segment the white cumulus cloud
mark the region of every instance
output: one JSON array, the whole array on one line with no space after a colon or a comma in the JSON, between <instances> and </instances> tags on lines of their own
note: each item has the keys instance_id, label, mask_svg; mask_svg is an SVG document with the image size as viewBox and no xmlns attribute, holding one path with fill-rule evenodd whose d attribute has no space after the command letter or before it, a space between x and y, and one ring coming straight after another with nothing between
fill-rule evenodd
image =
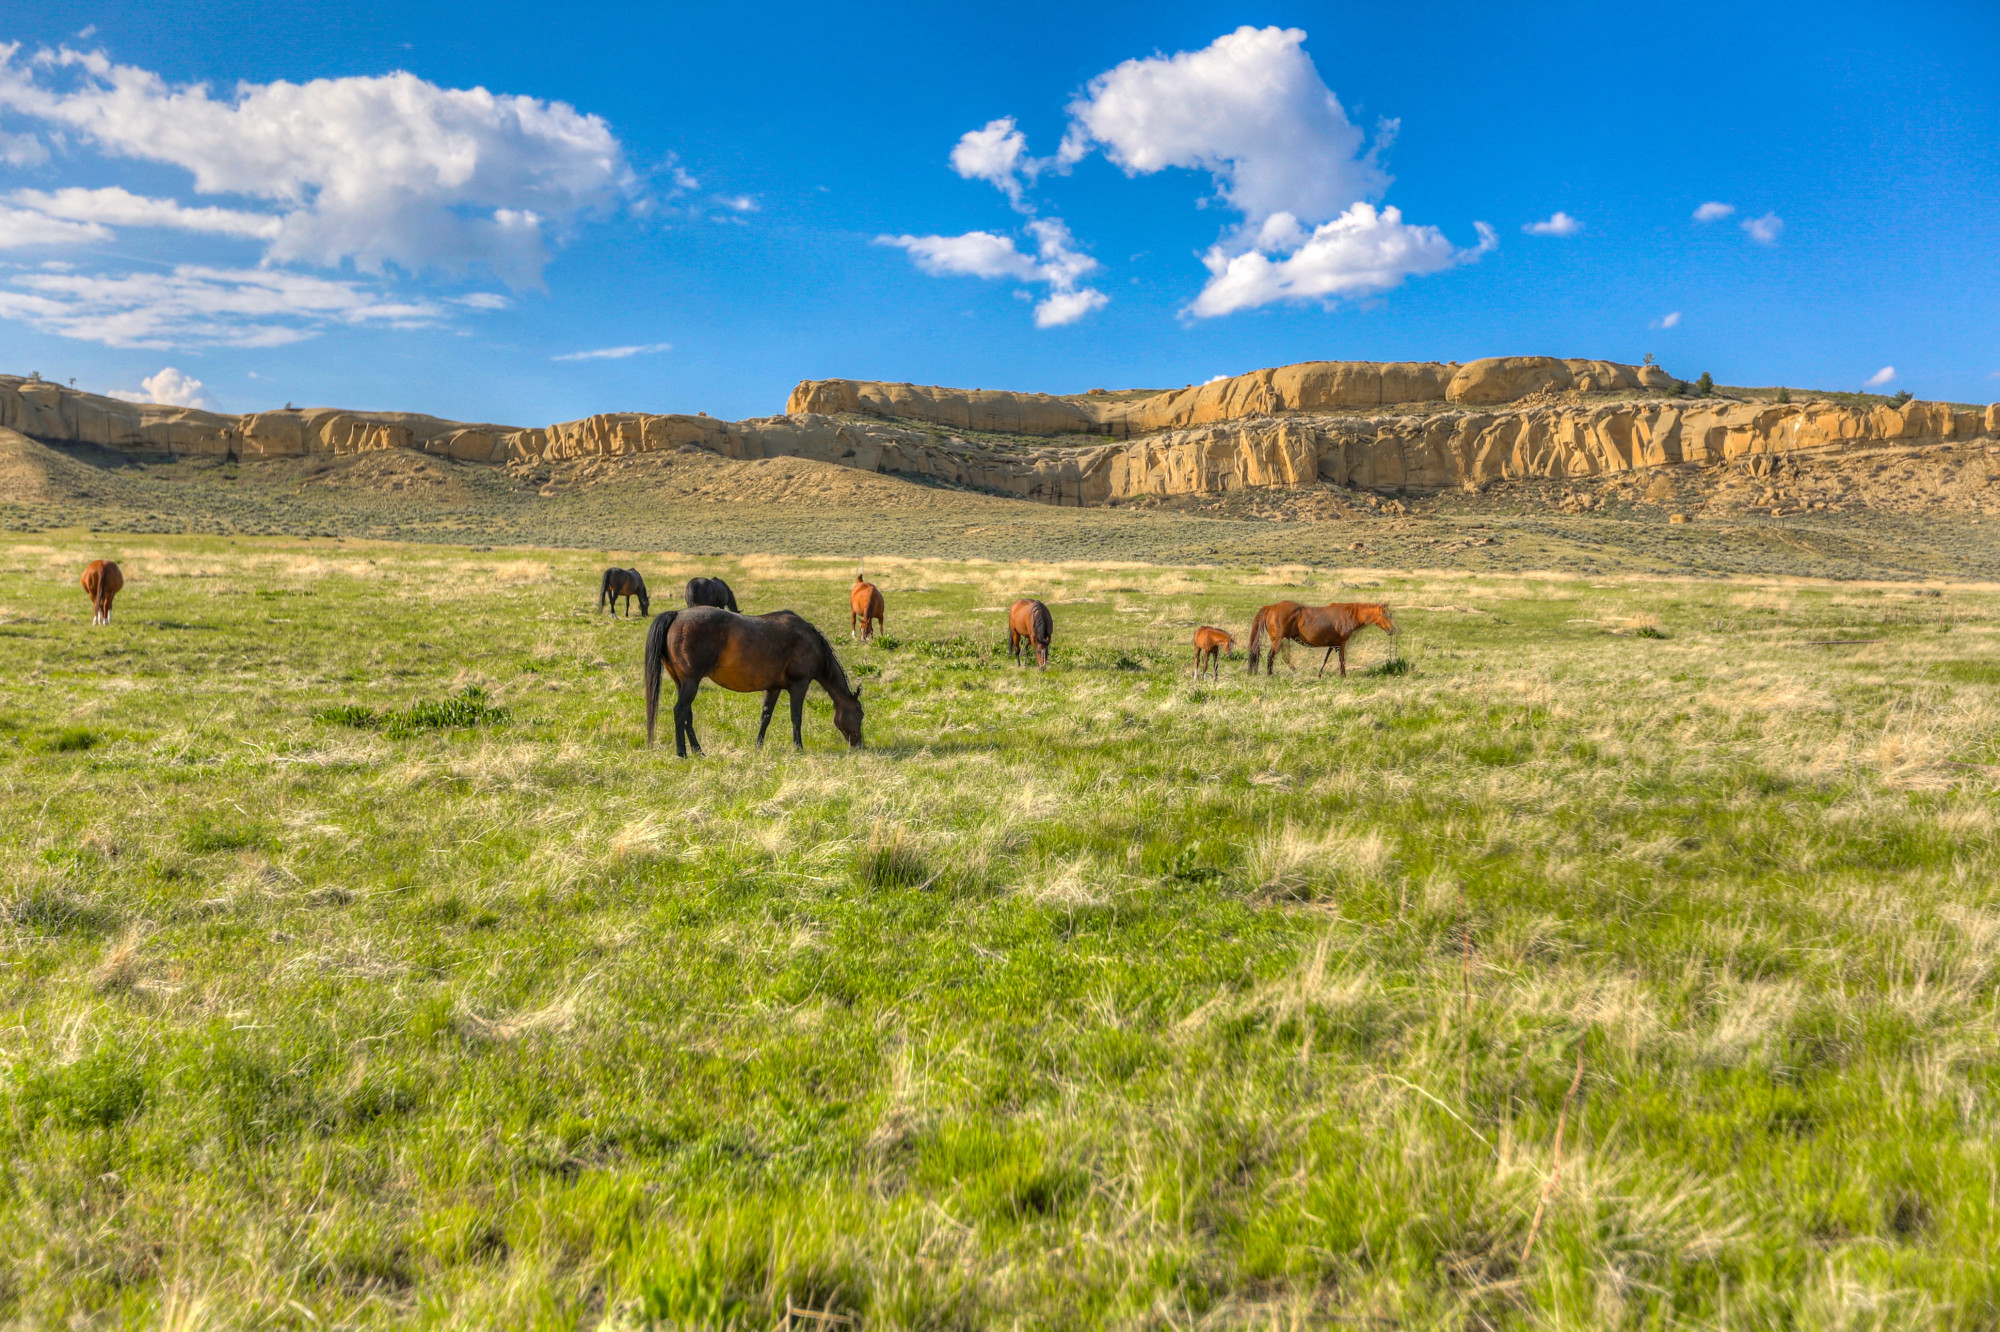
<instances>
[{"instance_id":1,"label":"white cumulus cloud","mask_svg":"<svg viewBox=\"0 0 2000 1332\"><path fill-rule=\"evenodd\" d=\"M513 286L538 286L551 237L588 210L614 203L634 182L622 146L605 122L562 103L473 89L445 89L408 73L241 85L219 98L204 84L175 85L137 66L115 64L101 52L56 51L21 62L13 45L0 47L0 109L57 128L111 155L168 164L189 171L197 194L240 196L270 202L280 223L268 243L267 260L336 266L349 261L364 271L487 268Z\"/></svg>"},{"instance_id":2,"label":"white cumulus cloud","mask_svg":"<svg viewBox=\"0 0 2000 1332\"><path fill-rule=\"evenodd\" d=\"M1082 279L1099 267L1097 260L1077 250L1069 228L1059 219L1038 219L1025 226L1037 245L1035 254L1022 253L1011 236L980 230L953 236L879 235L876 242L905 250L921 271L936 276L972 276L987 279L1007 278L1026 284L1046 284L1051 290L1034 308L1037 327L1053 327L1073 323L1109 303L1103 292L1079 285Z\"/></svg>"},{"instance_id":3,"label":"white cumulus cloud","mask_svg":"<svg viewBox=\"0 0 2000 1332\"><path fill-rule=\"evenodd\" d=\"M1734 205L1717 201L1708 201L1697 207L1692 214L1693 220L1699 223L1708 223L1733 215L1736 210Z\"/></svg>"},{"instance_id":4,"label":"white cumulus cloud","mask_svg":"<svg viewBox=\"0 0 2000 1332\"><path fill-rule=\"evenodd\" d=\"M1563 211L1557 211L1548 218L1525 225L1522 229L1526 234L1561 237L1569 237L1579 234L1584 228L1584 223Z\"/></svg>"},{"instance_id":5,"label":"white cumulus cloud","mask_svg":"<svg viewBox=\"0 0 2000 1332\"><path fill-rule=\"evenodd\" d=\"M121 347L159 348L204 344L244 347L278 346L310 338L329 325L414 327L435 323L442 312L432 302L388 297L358 282L326 279L272 268L223 269L184 264L166 273L148 272L108 275L52 270L15 274L0 282L0 318L18 319L46 332Z\"/></svg>"},{"instance_id":6,"label":"white cumulus cloud","mask_svg":"<svg viewBox=\"0 0 2000 1332\"><path fill-rule=\"evenodd\" d=\"M1740 225L1753 241L1767 245L1775 243L1784 229L1785 224L1777 214L1768 212L1762 216L1744 220Z\"/></svg>"},{"instance_id":7,"label":"white cumulus cloud","mask_svg":"<svg viewBox=\"0 0 2000 1332\"><path fill-rule=\"evenodd\" d=\"M1882 387L1894 380L1897 373L1894 366L1884 366L1864 381L1864 386L1869 388Z\"/></svg>"},{"instance_id":8,"label":"white cumulus cloud","mask_svg":"<svg viewBox=\"0 0 2000 1332\"><path fill-rule=\"evenodd\" d=\"M1020 132L1013 116L992 120L981 129L965 132L952 150L948 160L955 172L965 179L984 180L1002 191L1016 208L1024 207L1023 176L1031 182L1041 165L1029 155L1025 135Z\"/></svg>"},{"instance_id":9,"label":"white cumulus cloud","mask_svg":"<svg viewBox=\"0 0 2000 1332\"><path fill-rule=\"evenodd\" d=\"M1303 50L1304 30L1244 26L1197 51L1129 60L1094 78L1069 108L1073 122L1057 159L1072 162L1095 144L1130 174L1149 174L1172 167L1202 170L1213 176L1220 197L1253 227L1281 211L1312 224L1338 215L1354 202L1378 196L1391 183L1371 153L1362 154L1363 137Z\"/></svg>"},{"instance_id":10,"label":"white cumulus cloud","mask_svg":"<svg viewBox=\"0 0 2000 1332\"><path fill-rule=\"evenodd\" d=\"M1475 259L1497 247L1497 237L1488 225L1478 222L1479 245L1458 250L1437 227L1406 224L1398 208L1356 203L1340 216L1305 234L1288 214L1268 218L1254 249L1232 255L1222 246L1213 247L1203 259L1212 276L1188 310L1197 317L1214 317L1279 301L1330 300L1366 296L1391 289L1410 276L1440 272Z\"/></svg>"},{"instance_id":11,"label":"white cumulus cloud","mask_svg":"<svg viewBox=\"0 0 2000 1332\"><path fill-rule=\"evenodd\" d=\"M1405 224L1396 209L1375 210L1374 201L1392 183L1376 158L1397 132L1396 121L1379 122L1371 148L1303 49L1307 34L1301 29L1245 25L1198 50L1127 60L1093 78L1069 105L1069 125L1054 156L1036 158L1013 116L999 118L961 136L949 158L958 175L991 183L1021 212L1035 211L1026 193L1045 172L1065 172L1096 150L1133 177L1181 168L1207 173L1214 187L1213 200L1240 216L1203 258L1212 276L1187 312L1206 317L1279 300L1328 299L1388 290L1409 276L1440 271L1488 252L1498 243L1489 226L1476 222L1480 240L1472 249L1456 250L1437 228ZM980 230L953 237L881 237L906 249L924 270L1035 281L1056 262L1045 242L1039 260L1019 253L1008 236ZM1070 279L1038 307L1038 324L1067 323L1106 301ZM1582 225L1561 213L1539 228L1548 234L1573 235Z\"/></svg>"},{"instance_id":12,"label":"white cumulus cloud","mask_svg":"<svg viewBox=\"0 0 2000 1332\"><path fill-rule=\"evenodd\" d=\"M11 202L54 218L113 225L171 228L251 239L276 239L283 225L277 216L215 207L188 208L173 200L136 195L120 187L89 189L72 187L53 191L17 190L7 197Z\"/></svg>"},{"instance_id":13,"label":"white cumulus cloud","mask_svg":"<svg viewBox=\"0 0 2000 1332\"><path fill-rule=\"evenodd\" d=\"M554 356L550 359L557 362L577 362L595 360L613 360L624 359L639 355L671 351L671 344L663 343L619 346L574 352Z\"/></svg>"},{"instance_id":14,"label":"white cumulus cloud","mask_svg":"<svg viewBox=\"0 0 2000 1332\"><path fill-rule=\"evenodd\" d=\"M141 380L143 392L112 390L109 396L127 401L203 409L211 406L202 394L203 382L169 366Z\"/></svg>"}]
</instances>

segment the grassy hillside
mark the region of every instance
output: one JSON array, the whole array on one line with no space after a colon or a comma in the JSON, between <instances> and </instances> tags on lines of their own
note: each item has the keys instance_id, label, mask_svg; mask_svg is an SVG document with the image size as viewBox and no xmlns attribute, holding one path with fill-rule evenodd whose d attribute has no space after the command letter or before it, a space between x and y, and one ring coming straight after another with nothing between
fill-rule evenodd
<instances>
[{"instance_id":1,"label":"grassy hillside","mask_svg":"<svg viewBox=\"0 0 2000 1332\"><path fill-rule=\"evenodd\" d=\"M792 606L830 630L865 694L869 748L847 753L816 695L804 755L748 748L758 699L703 691L704 762L642 748L637 673L643 623L593 613L598 554L187 537L89 538L57 533L0 544L0 921L8 949L0 1023L0 1319L22 1327L772 1327L792 1304L893 1328L1608 1326L1991 1327L2000 1315L1995 1188L2000 597L1990 588L1480 574L1370 575L1345 583L1293 566L1192 569L873 560L894 641L845 642L847 560L633 556L661 593L696 569L728 576L750 610ZM1405 632L1356 639L1357 674L1189 678L1181 644L1199 621L1239 627L1263 600L1388 599ZM1048 598L1058 622L1054 668L1021 674L997 654L1001 606L1021 592ZM76 572L112 552L128 575L113 625L93 630Z\"/></svg>"},{"instance_id":2,"label":"grassy hillside","mask_svg":"<svg viewBox=\"0 0 2000 1332\"><path fill-rule=\"evenodd\" d=\"M1347 488L1253 489L1081 509L1060 508L791 458L744 463L694 451L502 469L399 451L229 465L215 460L144 461L98 449L56 450L0 431L0 532L83 526L124 537L152 533L378 539L475 545L647 548L743 555L769 551L848 557L863 553L944 559L1135 561L1239 566L1278 562L1361 569L1451 568L1491 572L1564 571L1859 578L2000 578L2000 546L1985 525L2000 517L2000 454L1981 441L1824 452L1706 467L1659 468L1584 479L1507 482L1480 491L1375 495Z\"/></svg>"}]
</instances>

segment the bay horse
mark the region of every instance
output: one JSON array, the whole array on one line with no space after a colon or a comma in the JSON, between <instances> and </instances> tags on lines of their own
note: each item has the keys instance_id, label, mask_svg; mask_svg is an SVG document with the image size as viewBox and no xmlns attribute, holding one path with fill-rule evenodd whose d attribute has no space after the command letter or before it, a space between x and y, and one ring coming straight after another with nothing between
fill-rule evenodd
<instances>
[{"instance_id":1,"label":"bay horse","mask_svg":"<svg viewBox=\"0 0 2000 1332\"><path fill-rule=\"evenodd\" d=\"M878 627L884 623L884 600L878 588L865 580L862 574L858 573L850 593L851 613L851 633L854 629L855 621L859 621L861 638L865 641L872 637L873 631L871 624Z\"/></svg>"},{"instance_id":2,"label":"bay horse","mask_svg":"<svg viewBox=\"0 0 2000 1332\"><path fill-rule=\"evenodd\" d=\"M1265 653L1266 675L1273 673L1278 646L1287 641L1328 648L1317 674L1322 674L1328 661L1338 651L1341 676L1346 675L1345 648L1349 639L1361 629L1373 625L1392 635L1399 633L1385 605L1378 603L1331 603L1322 607L1308 607L1288 600L1261 608L1253 620L1248 649L1251 674L1256 672L1260 638L1268 635L1271 644Z\"/></svg>"},{"instance_id":3,"label":"bay horse","mask_svg":"<svg viewBox=\"0 0 2000 1332\"><path fill-rule=\"evenodd\" d=\"M598 607L603 610L609 603L610 611L615 617L617 611L616 602L620 596L625 597L627 617L631 615L631 601L635 595L639 601L639 612L642 617L649 614L649 595L643 579L637 568L623 569L613 567L605 570L602 579Z\"/></svg>"},{"instance_id":4,"label":"bay horse","mask_svg":"<svg viewBox=\"0 0 2000 1332\"><path fill-rule=\"evenodd\" d=\"M115 561L95 560L88 565L81 578L81 585L91 600L93 608L92 625L109 625L113 600L123 585L122 573Z\"/></svg>"},{"instance_id":5,"label":"bay horse","mask_svg":"<svg viewBox=\"0 0 2000 1332\"><path fill-rule=\"evenodd\" d=\"M1022 664L1024 649L1032 649L1033 659L1043 670L1047 668L1054 621L1048 609L1040 600L1019 599L1009 609L1009 651L1017 664Z\"/></svg>"},{"instance_id":6,"label":"bay horse","mask_svg":"<svg viewBox=\"0 0 2000 1332\"><path fill-rule=\"evenodd\" d=\"M688 581L684 594L685 603L690 608L701 606L715 607L735 612L739 609L735 596L727 583L720 579L696 576Z\"/></svg>"},{"instance_id":7,"label":"bay horse","mask_svg":"<svg viewBox=\"0 0 2000 1332\"><path fill-rule=\"evenodd\" d=\"M794 746L802 750L802 711L810 685L817 681L834 702L834 723L853 749L862 746L863 711L859 689L850 690L843 670L827 639L807 621L788 609L750 617L722 608L702 606L655 616L647 636L644 665L648 746L654 743L663 668L675 680L678 692L673 708L677 756L685 758L690 746L698 756L703 752L694 731L693 704L704 677L733 692L765 692L757 743L761 747L780 692L789 691Z\"/></svg>"},{"instance_id":8,"label":"bay horse","mask_svg":"<svg viewBox=\"0 0 2000 1332\"><path fill-rule=\"evenodd\" d=\"M1225 654L1233 654L1234 637L1225 630L1207 626L1203 626L1196 629L1193 640L1195 659L1195 677L1198 682L1201 677L1205 658L1208 669L1214 678L1219 679L1219 656Z\"/></svg>"}]
</instances>

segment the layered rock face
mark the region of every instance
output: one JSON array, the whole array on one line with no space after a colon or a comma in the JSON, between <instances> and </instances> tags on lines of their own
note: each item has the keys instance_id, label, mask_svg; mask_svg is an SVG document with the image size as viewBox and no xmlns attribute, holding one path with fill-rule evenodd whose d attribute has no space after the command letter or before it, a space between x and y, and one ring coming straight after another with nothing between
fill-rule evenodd
<instances>
[{"instance_id":1,"label":"layered rock face","mask_svg":"<svg viewBox=\"0 0 2000 1332\"><path fill-rule=\"evenodd\" d=\"M1882 441L2000 439L2000 403L1976 412L1924 401L1863 410L1822 402L1783 405L1683 399L1513 404L1528 394L1672 387L1664 371L1599 362L1496 357L1459 366L1321 362L1264 370L1188 390L1126 401L939 390L836 380L800 384L787 415L733 422L698 415L604 414L542 428L470 425L419 415L308 409L235 416L111 400L43 382L0 377L0 425L48 443L89 444L129 451L253 460L407 447L467 461L527 465L693 448L737 459L796 457L878 472L925 477L1048 503L1074 505L1322 482L1374 488L1431 488L1523 478L1576 478L1642 468ZM982 431L1008 419L1011 435L1111 434L1102 444L991 443L949 435L933 417L956 413ZM882 421L870 403L927 427ZM1439 403L1436 411L1381 411L1411 403ZM1051 427L1086 418L1094 430Z\"/></svg>"},{"instance_id":2,"label":"layered rock face","mask_svg":"<svg viewBox=\"0 0 2000 1332\"><path fill-rule=\"evenodd\" d=\"M792 391L787 413L862 414L975 431L1037 435L1100 434L1123 438L1166 429L1262 415L1341 412L1429 402L1489 405L1512 402L1535 393L1672 389L1676 380L1658 367L1539 357L1488 358L1467 364L1342 362L1310 362L1256 371L1199 386L1128 400L1092 396L1070 397L848 380L804 381Z\"/></svg>"},{"instance_id":3,"label":"layered rock face","mask_svg":"<svg viewBox=\"0 0 2000 1332\"><path fill-rule=\"evenodd\" d=\"M414 448L475 461L503 461L508 452L499 442L520 433L512 427L472 426L414 413L373 413L326 409L294 409L236 416L185 408L129 402L75 391L48 381L0 376L0 425L45 442L86 444L132 452L245 459L293 457L316 453L347 454L387 448Z\"/></svg>"}]
</instances>

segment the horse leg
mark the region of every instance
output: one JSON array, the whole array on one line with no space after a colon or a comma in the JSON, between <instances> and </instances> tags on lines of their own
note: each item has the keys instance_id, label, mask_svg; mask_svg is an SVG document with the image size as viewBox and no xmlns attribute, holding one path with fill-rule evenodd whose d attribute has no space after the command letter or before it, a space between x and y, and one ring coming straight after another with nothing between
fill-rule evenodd
<instances>
[{"instance_id":1,"label":"horse leg","mask_svg":"<svg viewBox=\"0 0 2000 1332\"><path fill-rule=\"evenodd\" d=\"M680 681L675 710L677 755L685 758L690 747L697 756L703 752L696 735L693 719L693 703L699 688L699 678Z\"/></svg>"},{"instance_id":2,"label":"horse leg","mask_svg":"<svg viewBox=\"0 0 2000 1332\"><path fill-rule=\"evenodd\" d=\"M1323 658L1321 667L1316 672L1316 677L1323 675L1324 667L1332 656L1335 649L1330 646ZM1343 673L1344 675L1344 649L1342 653Z\"/></svg>"},{"instance_id":3,"label":"horse leg","mask_svg":"<svg viewBox=\"0 0 2000 1332\"><path fill-rule=\"evenodd\" d=\"M1343 643L1338 647L1339 655L1339 665L1340 675L1343 679L1347 673L1345 661L1345 649Z\"/></svg>"},{"instance_id":4,"label":"horse leg","mask_svg":"<svg viewBox=\"0 0 2000 1332\"><path fill-rule=\"evenodd\" d=\"M804 706L811 681L806 681L792 687L790 691L791 717L795 749L803 752L802 727Z\"/></svg>"},{"instance_id":5,"label":"horse leg","mask_svg":"<svg viewBox=\"0 0 2000 1332\"><path fill-rule=\"evenodd\" d=\"M763 744L766 732L774 711L780 688L774 687L766 690L759 729L757 734L756 743L759 748Z\"/></svg>"}]
</instances>

